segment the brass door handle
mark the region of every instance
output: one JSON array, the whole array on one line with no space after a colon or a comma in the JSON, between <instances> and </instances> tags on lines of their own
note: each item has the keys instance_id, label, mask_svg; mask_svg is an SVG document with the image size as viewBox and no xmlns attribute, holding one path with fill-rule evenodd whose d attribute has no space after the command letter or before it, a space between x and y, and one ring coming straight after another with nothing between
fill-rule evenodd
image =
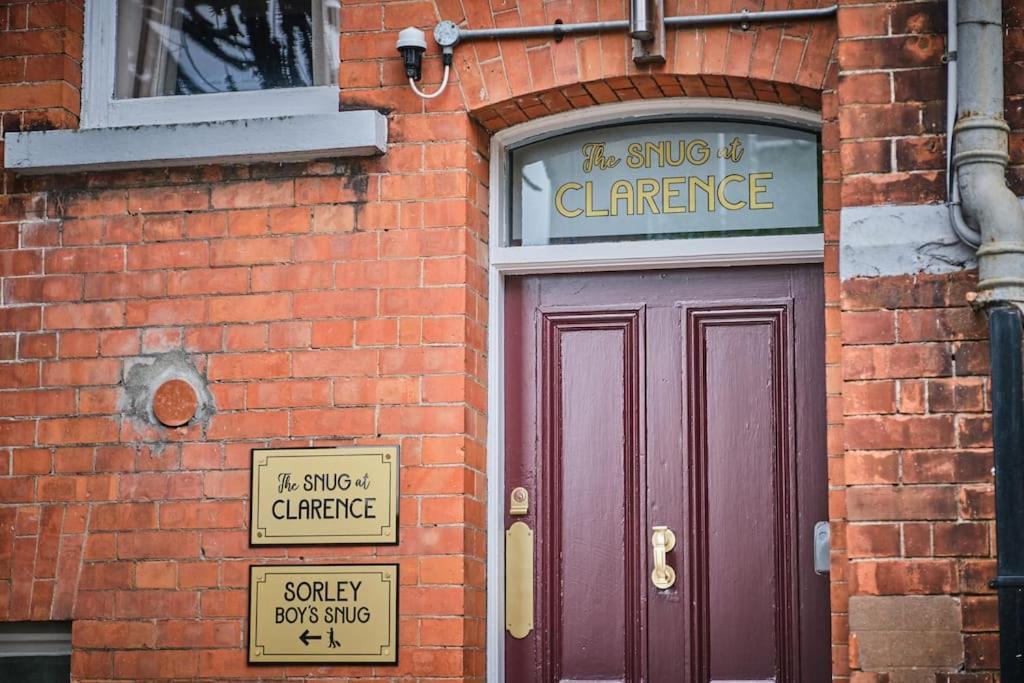
<instances>
[{"instance_id":1,"label":"brass door handle","mask_svg":"<svg viewBox=\"0 0 1024 683\"><path fill-rule=\"evenodd\" d=\"M675 546L676 539L674 533L666 526L653 526L651 540L654 556L654 568L651 574L651 579L656 588L664 590L672 587L676 580L676 574L673 568L667 564L667 555Z\"/></svg>"}]
</instances>

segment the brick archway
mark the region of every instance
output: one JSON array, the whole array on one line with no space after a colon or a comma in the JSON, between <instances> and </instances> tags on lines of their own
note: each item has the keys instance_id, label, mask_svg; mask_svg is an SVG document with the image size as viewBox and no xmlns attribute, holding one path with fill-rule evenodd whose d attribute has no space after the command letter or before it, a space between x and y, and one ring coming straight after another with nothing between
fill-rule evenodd
<instances>
[{"instance_id":1,"label":"brick archway","mask_svg":"<svg viewBox=\"0 0 1024 683\"><path fill-rule=\"evenodd\" d=\"M758 79L711 75L699 76L656 74L621 76L552 88L545 91L517 96L472 112L473 116L489 133L533 119L570 110L617 102L668 97L685 97L720 98L775 103L821 110L821 91L801 86Z\"/></svg>"}]
</instances>

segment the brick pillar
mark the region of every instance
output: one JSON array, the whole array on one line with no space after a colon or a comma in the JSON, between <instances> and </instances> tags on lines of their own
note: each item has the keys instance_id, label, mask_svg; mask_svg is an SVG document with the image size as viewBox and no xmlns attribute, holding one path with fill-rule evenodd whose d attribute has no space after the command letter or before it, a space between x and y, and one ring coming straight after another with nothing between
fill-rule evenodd
<instances>
[{"instance_id":1,"label":"brick pillar","mask_svg":"<svg viewBox=\"0 0 1024 683\"><path fill-rule=\"evenodd\" d=\"M989 681L987 671L997 667L994 600L985 583L993 572L994 540L988 406L986 331L984 316L968 307L966 296L974 284L972 271L957 273L856 277L842 282L843 397L849 603L852 680L962 680L945 672L978 671L964 680ZM945 198L945 2L886 3L868 2L839 9L839 90L843 209L890 205L919 206ZM914 230L892 220L878 229ZM944 211L935 212L941 233Z\"/></svg>"}]
</instances>

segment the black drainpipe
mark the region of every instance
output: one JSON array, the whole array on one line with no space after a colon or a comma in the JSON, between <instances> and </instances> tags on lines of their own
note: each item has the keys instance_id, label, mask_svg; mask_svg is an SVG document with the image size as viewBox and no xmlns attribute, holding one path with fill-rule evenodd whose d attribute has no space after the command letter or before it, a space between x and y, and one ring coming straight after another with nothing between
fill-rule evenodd
<instances>
[{"instance_id":1,"label":"black drainpipe","mask_svg":"<svg viewBox=\"0 0 1024 683\"><path fill-rule=\"evenodd\" d=\"M1024 326L1021 311L1013 306L999 306L989 310L993 442L994 446L997 552L997 578L990 583L998 592L1000 639L1000 660L1001 680L1007 683L1024 681L1024 359L1022 355L1022 330Z\"/></svg>"}]
</instances>

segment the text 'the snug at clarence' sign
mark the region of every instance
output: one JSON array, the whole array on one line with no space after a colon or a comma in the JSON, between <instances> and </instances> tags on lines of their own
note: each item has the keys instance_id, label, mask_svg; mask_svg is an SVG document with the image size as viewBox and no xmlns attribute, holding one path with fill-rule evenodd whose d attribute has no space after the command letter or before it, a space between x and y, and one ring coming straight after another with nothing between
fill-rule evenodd
<instances>
[{"instance_id":1,"label":"text 'the snug at clarence' sign","mask_svg":"<svg viewBox=\"0 0 1024 683\"><path fill-rule=\"evenodd\" d=\"M249 657L250 663L397 664L398 641L397 636L398 564L374 565L286 565L250 567Z\"/></svg>"},{"instance_id":2,"label":"text 'the snug at clarence' sign","mask_svg":"<svg viewBox=\"0 0 1024 683\"><path fill-rule=\"evenodd\" d=\"M398 446L373 447L300 448L294 449L253 449L250 543L254 545L306 544L393 544L398 542L399 455Z\"/></svg>"},{"instance_id":3,"label":"text 'the snug at clarence' sign","mask_svg":"<svg viewBox=\"0 0 1024 683\"><path fill-rule=\"evenodd\" d=\"M509 244L523 246L608 240L688 238L821 232L819 163L821 158L817 132L784 126L715 117L707 120L645 121L584 130L527 144L511 150L512 223Z\"/></svg>"}]
</instances>

